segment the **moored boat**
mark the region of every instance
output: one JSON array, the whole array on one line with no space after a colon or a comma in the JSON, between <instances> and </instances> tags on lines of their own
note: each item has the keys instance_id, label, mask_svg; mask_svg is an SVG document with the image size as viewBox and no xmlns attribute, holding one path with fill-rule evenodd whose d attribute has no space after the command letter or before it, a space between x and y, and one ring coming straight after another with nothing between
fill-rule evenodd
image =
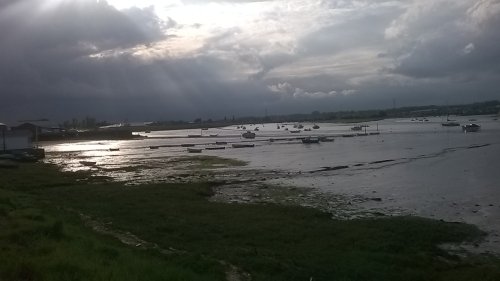
<instances>
[{"instance_id":1,"label":"moored boat","mask_svg":"<svg viewBox=\"0 0 500 281\"><path fill-rule=\"evenodd\" d=\"M239 143L236 143L232 144L232 147L235 148L241 148L254 147L255 145L256 144L251 144Z\"/></svg>"},{"instance_id":2,"label":"moored boat","mask_svg":"<svg viewBox=\"0 0 500 281\"><path fill-rule=\"evenodd\" d=\"M222 146L208 146L210 147L205 147L206 150L223 150L226 148Z\"/></svg>"},{"instance_id":3,"label":"moored boat","mask_svg":"<svg viewBox=\"0 0 500 281\"><path fill-rule=\"evenodd\" d=\"M322 142L334 142L334 138L333 137L329 137L324 136L322 137L321 137L318 139Z\"/></svg>"},{"instance_id":4,"label":"moored boat","mask_svg":"<svg viewBox=\"0 0 500 281\"><path fill-rule=\"evenodd\" d=\"M96 162L94 161L79 161L79 163L85 166L92 166L96 165Z\"/></svg>"},{"instance_id":5,"label":"moored boat","mask_svg":"<svg viewBox=\"0 0 500 281\"><path fill-rule=\"evenodd\" d=\"M316 124L311 128L315 129L319 129L320 127Z\"/></svg>"},{"instance_id":6,"label":"moored boat","mask_svg":"<svg viewBox=\"0 0 500 281\"><path fill-rule=\"evenodd\" d=\"M300 130L291 130L288 132L293 133L299 133L302 131Z\"/></svg>"},{"instance_id":7,"label":"moored boat","mask_svg":"<svg viewBox=\"0 0 500 281\"><path fill-rule=\"evenodd\" d=\"M315 137L307 137L302 139L302 143L306 144L310 144L319 143L319 138Z\"/></svg>"},{"instance_id":8,"label":"moored boat","mask_svg":"<svg viewBox=\"0 0 500 281\"><path fill-rule=\"evenodd\" d=\"M447 121L449 122L442 123L441 125L447 127L453 127L460 126L460 123L451 121Z\"/></svg>"},{"instance_id":9,"label":"moored boat","mask_svg":"<svg viewBox=\"0 0 500 281\"><path fill-rule=\"evenodd\" d=\"M201 153L202 151L202 149L200 148L187 148L187 151L190 153Z\"/></svg>"},{"instance_id":10,"label":"moored boat","mask_svg":"<svg viewBox=\"0 0 500 281\"><path fill-rule=\"evenodd\" d=\"M243 139L244 138L251 139L255 138L256 134L250 131L248 131L242 134Z\"/></svg>"},{"instance_id":11,"label":"moored boat","mask_svg":"<svg viewBox=\"0 0 500 281\"><path fill-rule=\"evenodd\" d=\"M481 126L477 124L472 123L470 124L462 125L462 130L465 132L475 132L479 131Z\"/></svg>"},{"instance_id":12,"label":"moored boat","mask_svg":"<svg viewBox=\"0 0 500 281\"><path fill-rule=\"evenodd\" d=\"M350 128L352 131L361 131L363 127L361 126L354 126Z\"/></svg>"}]
</instances>

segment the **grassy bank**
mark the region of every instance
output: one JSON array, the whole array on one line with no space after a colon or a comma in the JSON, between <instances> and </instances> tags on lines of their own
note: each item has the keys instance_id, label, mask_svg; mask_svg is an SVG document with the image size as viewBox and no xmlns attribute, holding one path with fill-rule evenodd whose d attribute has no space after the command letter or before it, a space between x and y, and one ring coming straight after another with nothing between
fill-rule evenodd
<instances>
[{"instance_id":1,"label":"grassy bank","mask_svg":"<svg viewBox=\"0 0 500 281\"><path fill-rule=\"evenodd\" d=\"M410 217L403 217L344 221L332 220L329 215L312 209L268 204L254 204L242 205L211 202L206 199L213 193L211 183L141 185L128 187L123 184L88 182L88 174L62 174L51 167L29 164L0 176L0 227L1 246L0 259L10 261L0 265L0 279L13 280L224 280L228 262L251 274L253 280L318 280L500 280L500 261L492 257L476 256L461 258L451 255L438 247L440 243L471 241L479 238L484 234L474 226ZM158 248L142 249L122 244L112 235L99 234L84 225L79 213L90 216L93 220L119 233L132 233L144 240L156 244ZM170 254L162 254L160 249L173 249Z\"/></svg>"}]
</instances>

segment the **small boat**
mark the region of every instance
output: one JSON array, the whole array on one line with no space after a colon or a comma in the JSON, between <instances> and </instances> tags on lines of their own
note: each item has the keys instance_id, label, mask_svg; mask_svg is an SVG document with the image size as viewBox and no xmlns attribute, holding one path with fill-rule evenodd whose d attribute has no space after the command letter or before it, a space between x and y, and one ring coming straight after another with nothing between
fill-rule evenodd
<instances>
[{"instance_id":1,"label":"small boat","mask_svg":"<svg viewBox=\"0 0 500 281\"><path fill-rule=\"evenodd\" d=\"M441 125L447 127L453 127L460 126L460 123L451 121L447 121L449 122L442 123Z\"/></svg>"},{"instance_id":2,"label":"small boat","mask_svg":"<svg viewBox=\"0 0 500 281\"><path fill-rule=\"evenodd\" d=\"M361 126L354 126L350 128L352 131L361 131L363 127Z\"/></svg>"},{"instance_id":3,"label":"small boat","mask_svg":"<svg viewBox=\"0 0 500 281\"><path fill-rule=\"evenodd\" d=\"M243 139L244 138L249 139L254 139L256 135L256 134L250 131L248 131L242 134Z\"/></svg>"},{"instance_id":4,"label":"small boat","mask_svg":"<svg viewBox=\"0 0 500 281\"><path fill-rule=\"evenodd\" d=\"M280 127L281 126L277 125L277 129L280 129Z\"/></svg>"},{"instance_id":5,"label":"small boat","mask_svg":"<svg viewBox=\"0 0 500 281\"><path fill-rule=\"evenodd\" d=\"M157 149L160 147L158 146L149 146L150 149Z\"/></svg>"},{"instance_id":6,"label":"small boat","mask_svg":"<svg viewBox=\"0 0 500 281\"><path fill-rule=\"evenodd\" d=\"M370 132L369 135L380 135L380 132Z\"/></svg>"},{"instance_id":7,"label":"small boat","mask_svg":"<svg viewBox=\"0 0 500 281\"><path fill-rule=\"evenodd\" d=\"M360 136L368 136L368 133L358 133L355 135Z\"/></svg>"},{"instance_id":8,"label":"small boat","mask_svg":"<svg viewBox=\"0 0 500 281\"><path fill-rule=\"evenodd\" d=\"M196 145L194 144L181 144L181 147L193 147Z\"/></svg>"},{"instance_id":9,"label":"small boat","mask_svg":"<svg viewBox=\"0 0 500 281\"><path fill-rule=\"evenodd\" d=\"M200 148L187 148L187 151L190 153L201 153L202 151L202 149Z\"/></svg>"},{"instance_id":10,"label":"small boat","mask_svg":"<svg viewBox=\"0 0 500 281\"><path fill-rule=\"evenodd\" d=\"M300 130L291 130L288 132L293 133L299 133L302 131Z\"/></svg>"},{"instance_id":11,"label":"small boat","mask_svg":"<svg viewBox=\"0 0 500 281\"><path fill-rule=\"evenodd\" d=\"M254 147L255 145L256 144L251 144L239 143L236 143L232 144L232 147L235 148L245 148Z\"/></svg>"},{"instance_id":12,"label":"small boat","mask_svg":"<svg viewBox=\"0 0 500 281\"><path fill-rule=\"evenodd\" d=\"M117 148L109 148L109 151L118 151L121 149Z\"/></svg>"},{"instance_id":13,"label":"small boat","mask_svg":"<svg viewBox=\"0 0 500 281\"><path fill-rule=\"evenodd\" d=\"M188 134L188 138L199 138L203 136L200 134Z\"/></svg>"},{"instance_id":14,"label":"small boat","mask_svg":"<svg viewBox=\"0 0 500 281\"><path fill-rule=\"evenodd\" d=\"M285 127L285 131L288 131L290 129L286 128Z\"/></svg>"},{"instance_id":15,"label":"small boat","mask_svg":"<svg viewBox=\"0 0 500 281\"><path fill-rule=\"evenodd\" d=\"M94 161L79 161L79 163L85 166L92 166L96 165L96 162Z\"/></svg>"},{"instance_id":16,"label":"small boat","mask_svg":"<svg viewBox=\"0 0 500 281\"><path fill-rule=\"evenodd\" d=\"M205 147L206 150L223 150L226 148L222 146L208 146L210 147Z\"/></svg>"},{"instance_id":17,"label":"small boat","mask_svg":"<svg viewBox=\"0 0 500 281\"><path fill-rule=\"evenodd\" d=\"M297 127L298 129L302 129L304 126L301 124L300 123Z\"/></svg>"},{"instance_id":18,"label":"small boat","mask_svg":"<svg viewBox=\"0 0 500 281\"><path fill-rule=\"evenodd\" d=\"M330 137L321 137L318 139L322 142L334 142L334 138Z\"/></svg>"},{"instance_id":19,"label":"small boat","mask_svg":"<svg viewBox=\"0 0 500 281\"><path fill-rule=\"evenodd\" d=\"M307 144L316 144L320 142L319 138L307 137L302 139L302 143Z\"/></svg>"},{"instance_id":20,"label":"small boat","mask_svg":"<svg viewBox=\"0 0 500 281\"><path fill-rule=\"evenodd\" d=\"M465 132L476 132L480 130L480 125L472 123L470 124L462 125L462 130Z\"/></svg>"},{"instance_id":21,"label":"small boat","mask_svg":"<svg viewBox=\"0 0 500 281\"><path fill-rule=\"evenodd\" d=\"M209 134L210 137L216 137L219 135L217 134Z\"/></svg>"},{"instance_id":22,"label":"small boat","mask_svg":"<svg viewBox=\"0 0 500 281\"><path fill-rule=\"evenodd\" d=\"M147 130L143 133L151 133L151 131L149 130Z\"/></svg>"},{"instance_id":23,"label":"small boat","mask_svg":"<svg viewBox=\"0 0 500 281\"><path fill-rule=\"evenodd\" d=\"M259 131L259 128L257 127L253 130L255 131Z\"/></svg>"},{"instance_id":24,"label":"small boat","mask_svg":"<svg viewBox=\"0 0 500 281\"><path fill-rule=\"evenodd\" d=\"M242 126L241 129L246 130L246 126Z\"/></svg>"},{"instance_id":25,"label":"small boat","mask_svg":"<svg viewBox=\"0 0 500 281\"><path fill-rule=\"evenodd\" d=\"M343 134L342 137L354 137L357 135L355 134Z\"/></svg>"},{"instance_id":26,"label":"small boat","mask_svg":"<svg viewBox=\"0 0 500 281\"><path fill-rule=\"evenodd\" d=\"M320 127L316 124L311 128L315 129L319 129Z\"/></svg>"},{"instance_id":27,"label":"small boat","mask_svg":"<svg viewBox=\"0 0 500 281\"><path fill-rule=\"evenodd\" d=\"M305 131L311 131L311 128L307 128L305 129L303 130Z\"/></svg>"},{"instance_id":28,"label":"small boat","mask_svg":"<svg viewBox=\"0 0 500 281\"><path fill-rule=\"evenodd\" d=\"M228 143L225 141L216 141L215 144L218 145L225 145Z\"/></svg>"}]
</instances>

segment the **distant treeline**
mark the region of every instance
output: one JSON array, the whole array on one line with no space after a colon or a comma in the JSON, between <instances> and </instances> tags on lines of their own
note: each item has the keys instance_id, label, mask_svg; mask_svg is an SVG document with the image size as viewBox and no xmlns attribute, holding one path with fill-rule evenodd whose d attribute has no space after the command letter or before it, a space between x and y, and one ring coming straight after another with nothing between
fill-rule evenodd
<instances>
[{"instance_id":1,"label":"distant treeline","mask_svg":"<svg viewBox=\"0 0 500 281\"><path fill-rule=\"evenodd\" d=\"M378 120L388 118L422 117L435 116L458 115L474 115L497 114L500 112L500 100L487 101L469 104L441 106L436 105L403 107L390 109L326 112L314 111L307 114L297 114L281 115L237 117L232 116L229 118L225 117L219 120L197 118L192 121L185 121L181 120L173 121L157 121L140 127L134 126L134 130L147 130L201 128L218 127L234 124L252 123L287 122L357 122L372 120ZM67 129L95 129L104 126L110 125L110 123L103 121L98 121L90 116L80 120L74 118L70 121L66 121L60 126ZM124 130L128 127L125 121L124 126L119 129Z\"/></svg>"},{"instance_id":2,"label":"distant treeline","mask_svg":"<svg viewBox=\"0 0 500 281\"><path fill-rule=\"evenodd\" d=\"M215 120L210 119L204 120L198 118L191 122L177 121L165 121L152 123L151 126L168 126L181 127L185 126L192 127L215 127L227 124L254 123L283 122L359 122L367 120L378 120L388 118L423 117L434 116L459 115L475 115L498 114L500 110L500 100L489 101L469 104L442 106L431 105L425 106L415 106L381 110L342 111L332 112L322 112L316 111L306 114L272 115L273 116L255 117L256 116L233 118L225 118L221 120Z\"/></svg>"}]
</instances>

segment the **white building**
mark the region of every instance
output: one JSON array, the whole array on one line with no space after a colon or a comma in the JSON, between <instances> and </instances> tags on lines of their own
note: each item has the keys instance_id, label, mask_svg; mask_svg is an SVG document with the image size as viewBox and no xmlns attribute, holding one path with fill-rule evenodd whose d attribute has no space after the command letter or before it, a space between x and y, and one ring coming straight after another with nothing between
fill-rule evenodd
<instances>
[{"instance_id":1,"label":"white building","mask_svg":"<svg viewBox=\"0 0 500 281\"><path fill-rule=\"evenodd\" d=\"M29 149L33 148L31 137L31 132L27 131L13 131L7 130L7 127L0 123L0 152L20 150Z\"/></svg>"}]
</instances>

